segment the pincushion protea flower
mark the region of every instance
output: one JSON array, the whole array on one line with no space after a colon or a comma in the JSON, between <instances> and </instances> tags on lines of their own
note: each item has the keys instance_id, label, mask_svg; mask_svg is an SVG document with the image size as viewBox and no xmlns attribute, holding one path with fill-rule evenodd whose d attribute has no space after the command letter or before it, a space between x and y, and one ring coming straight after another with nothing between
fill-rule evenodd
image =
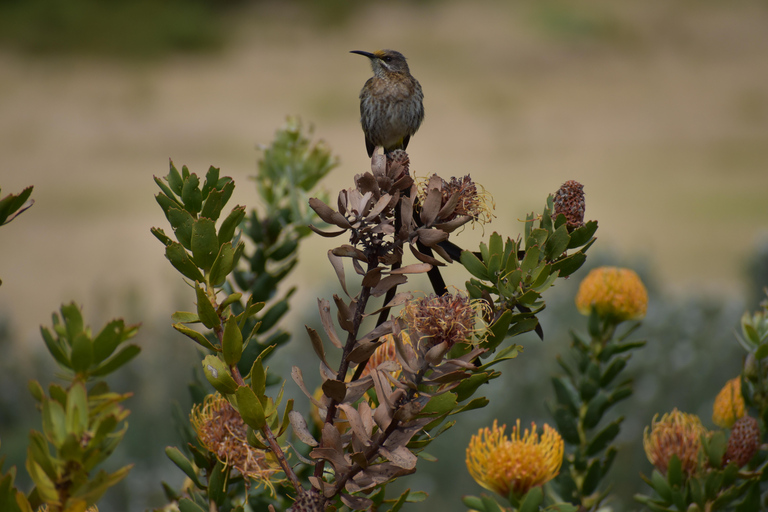
<instances>
[{"instance_id":1,"label":"pincushion protea flower","mask_svg":"<svg viewBox=\"0 0 768 512\"><path fill-rule=\"evenodd\" d=\"M510 436L505 435L506 424L499 428L495 419L492 428L481 429L471 439L466 452L466 464L471 475L481 486L506 497L512 492L521 497L533 487L542 485L557 476L561 467L563 457L564 443L557 431L545 424L540 437L535 423L531 423L531 430L526 429L521 436L520 419L513 428Z\"/></svg>"},{"instance_id":2,"label":"pincushion protea flower","mask_svg":"<svg viewBox=\"0 0 768 512\"><path fill-rule=\"evenodd\" d=\"M630 269L613 267L599 267L591 271L581 283L575 300L577 308L582 314L589 315L593 307L601 317L610 317L618 321L642 319L646 314L648 299L646 288L636 273Z\"/></svg>"},{"instance_id":3,"label":"pincushion protea flower","mask_svg":"<svg viewBox=\"0 0 768 512\"><path fill-rule=\"evenodd\" d=\"M272 458L272 454L256 448L250 445L247 440L247 427L239 414L224 397L216 393L206 397L203 403L195 406L190 415L190 421L201 443L209 452L213 453L220 462L236 470L247 480L253 482L257 485L264 485L272 491L277 480L273 480L273 476L280 471L278 464Z\"/></svg>"},{"instance_id":4,"label":"pincushion protea flower","mask_svg":"<svg viewBox=\"0 0 768 512\"><path fill-rule=\"evenodd\" d=\"M741 378L737 377L728 381L718 394L714 403L712 421L718 426L722 428L729 428L733 426L736 421L745 415L745 405L741 390Z\"/></svg>"},{"instance_id":5,"label":"pincushion protea flower","mask_svg":"<svg viewBox=\"0 0 768 512\"><path fill-rule=\"evenodd\" d=\"M467 342L475 331L475 308L469 298L465 295L448 293L441 296L432 294L428 296L411 300L405 305L402 316L408 326L411 340L431 346L446 342L449 347L457 343Z\"/></svg>"},{"instance_id":6,"label":"pincushion protea flower","mask_svg":"<svg viewBox=\"0 0 768 512\"><path fill-rule=\"evenodd\" d=\"M671 413L664 414L661 419L657 421L658 414L654 416L650 430L647 426L644 431L644 438L643 442L646 454L649 460L661 473L666 474L669 463L673 455L677 456L681 463L683 472L689 476L693 475L696 471L698 466L698 455L701 448L701 435L707 436L708 432L696 415L684 413L675 408Z\"/></svg>"}]
</instances>

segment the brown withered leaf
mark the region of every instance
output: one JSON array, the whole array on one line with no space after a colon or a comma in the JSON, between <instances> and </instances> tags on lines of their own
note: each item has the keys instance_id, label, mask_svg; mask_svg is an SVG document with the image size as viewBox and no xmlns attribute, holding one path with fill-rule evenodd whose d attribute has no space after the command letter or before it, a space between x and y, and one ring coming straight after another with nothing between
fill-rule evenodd
<instances>
[{"instance_id":1,"label":"brown withered leaf","mask_svg":"<svg viewBox=\"0 0 768 512\"><path fill-rule=\"evenodd\" d=\"M342 230L330 232L323 231L316 227L312 225L309 225L309 227L312 231L321 236L328 238L332 238L340 235L345 233L348 230Z\"/></svg>"},{"instance_id":2,"label":"brown withered leaf","mask_svg":"<svg viewBox=\"0 0 768 512\"><path fill-rule=\"evenodd\" d=\"M350 492L362 491L390 481L396 478L415 472L415 469L408 469L402 468L390 462L385 462L370 466L353 477L346 485L346 489Z\"/></svg>"},{"instance_id":3,"label":"brown withered leaf","mask_svg":"<svg viewBox=\"0 0 768 512\"><path fill-rule=\"evenodd\" d=\"M418 240L425 245L434 249L438 243L448 239L449 235L441 230L433 229L420 228L416 230Z\"/></svg>"},{"instance_id":4,"label":"brown withered leaf","mask_svg":"<svg viewBox=\"0 0 768 512\"><path fill-rule=\"evenodd\" d=\"M414 199L413 197L403 196L401 200L401 219L404 233L403 238L407 238L408 234L411 230L411 226L413 225L413 217Z\"/></svg>"},{"instance_id":5,"label":"brown withered leaf","mask_svg":"<svg viewBox=\"0 0 768 512\"><path fill-rule=\"evenodd\" d=\"M370 210L366 216L365 220L368 222L372 222L391 202L392 197L388 194L383 194L373 206Z\"/></svg>"},{"instance_id":6,"label":"brown withered leaf","mask_svg":"<svg viewBox=\"0 0 768 512\"><path fill-rule=\"evenodd\" d=\"M420 216L422 224L426 226L430 226L435 222L438 213L441 207L442 199L442 191L441 193L442 180L439 176L433 175L430 179L427 188L426 196L424 199Z\"/></svg>"},{"instance_id":7,"label":"brown withered leaf","mask_svg":"<svg viewBox=\"0 0 768 512\"><path fill-rule=\"evenodd\" d=\"M413 264L407 265L398 269L391 270L390 274L415 274L428 272L432 267L432 265L424 263L420 263L418 264Z\"/></svg>"},{"instance_id":8,"label":"brown withered leaf","mask_svg":"<svg viewBox=\"0 0 768 512\"><path fill-rule=\"evenodd\" d=\"M349 456L352 462L358 465L362 468L366 468L369 464L369 462L365 456L361 451L356 451Z\"/></svg>"},{"instance_id":9,"label":"brown withered leaf","mask_svg":"<svg viewBox=\"0 0 768 512\"><path fill-rule=\"evenodd\" d=\"M383 342L379 341L380 342L358 342L353 350L347 355L347 360L352 363L359 364L369 359L375 351Z\"/></svg>"},{"instance_id":10,"label":"brown withered leaf","mask_svg":"<svg viewBox=\"0 0 768 512\"><path fill-rule=\"evenodd\" d=\"M454 192L445 203L441 208L437 215L437 219L446 219L452 215L459 201L459 192Z\"/></svg>"},{"instance_id":11,"label":"brown withered leaf","mask_svg":"<svg viewBox=\"0 0 768 512\"><path fill-rule=\"evenodd\" d=\"M309 392L303 380L303 375L301 371L297 366L293 366L291 371L291 375L294 381L315 406L319 408L325 407L322 403L313 397L313 394Z\"/></svg>"},{"instance_id":12,"label":"brown withered leaf","mask_svg":"<svg viewBox=\"0 0 768 512\"><path fill-rule=\"evenodd\" d=\"M333 323L330 308L330 302L326 299L318 299L318 304L320 315L322 325L326 334L334 346L339 349L342 349L342 344L337 335Z\"/></svg>"},{"instance_id":13,"label":"brown withered leaf","mask_svg":"<svg viewBox=\"0 0 768 512\"><path fill-rule=\"evenodd\" d=\"M372 173L369 172L361 174L355 176L355 182L359 191L363 194L369 193L372 194L376 194L377 199L379 194L379 189L377 181L375 177Z\"/></svg>"},{"instance_id":14,"label":"brown withered leaf","mask_svg":"<svg viewBox=\"0 0 768 512\"><path fill-rule=\"evenodd\" d=\"M468 222L472 220L472 216L459 216L449 221L442 223L438 223L434 225L435 228L446 232L447 233L451 233Z\"/></svg>"},{"instance_id":15,"label":"brown withered leaf","mask_svg":"<svg viewBox=\"0 0 768 512\"><path fill-rule=\"evenodd\" d=\"M407 282L407 277L404 275L390 275L380 280L378 284L371 290L371 295L374 297L379 297L386 294L392 287L401 285Z\"/></svg>"},{"instance_id":16,"label":"brown withered leaf","mask_svg":"<svg viewBox=\"0 0 768 512\"><path fill-rule=\"evenodd\" d=\"M369 374L366 376L346 384L346 395L343 401L350 403L354 403L363 396L363 394L373 387L373 381Z\"/></svg>"},{"instance_id":17,"label":"brown withered leaf","mask_svg":"<svg viewBox=\"0 0 768 512\"><path fill-rule=\"evenodd\" d=\"M350 229L352 227L344 216L327 205L324 202L317 198L311 198L308 202L310 206L318 215L322 220L329 224L332 224L344 229Z\"/></svg>"},{"instance_id":18,"label":"brown withered leaf","mask_svg":"<svg viewBox=\"0 0 768 512\"><path fill-rule=\"evenodd\" d=\"M395 465L405 469L411 469L415 468L418 459L413 453L404 446L399 446L391 450L390 450L385 447L381 447L378 452L385 457Z\"/></svg>"},{"instance_id":19,"label":"brown withered leaf","mask_svg":"<svg viewBox=\"0 0 768 512\"><path fill-rule=\"evenodd\" d=\"M352 315L351 311L349 307L338 295L334 294L333 297L335 303L337 307L337 319L341 328L349 333L353 333L355 329L352 320Z\"/></svg>"},{"instance_id":20,"label":"brown withered leaf","mask_svg":"<svg viewBox=\"0 0 768 512\"><path fill-rule=\"evenodd\" d=\"M441 245L437 244L431 248L441 257L448 262L452 264L453 260L451 257Z\"/></svg>"},{"instance_id":21,"label":"brown withered leaf","mask_svg":"<svg viewBox=\"0 0 768 512\"><path fill-rule=\"evenodd\" d=\"M417 250L417 249L413 244L409 244L408 246L413 254L418 260L431 265L436 266L445 266L445 263L442 262L431 256L424 254Z\"/></svg>"},{"instance_id":22,"label":"brown withered leaf","mask_svg":"<svg viewBox=\"0 0 768 512\"><path fill-rule=\"evenodd\" d=\"M363 262L367 262L367 259L364 253L360 250L349 244L345 244L335 248L331 250L333 254L340 257L344 257L353 258Z\"/></svg>"},{"instance_id":23,"label":"brown withered leaf","mask_svg":"<svg viewBox=\"0 0 768 512\"><path fill-rule=\"evenodd\" d=\"M346 383L336 380L327 380L322 383L322 387L324 394L337 402L343 402L346 394Z\"/></svg>"},{"instance_id":24,"label":"brown withered leaf","mask_svg":"<svg viewBox=\"0 0 768 512\"><path fill-rule=\"evenodd\" d=\"M343 446L341 440L340 434L334 425L326 423L323 427L322 434L322 443L324 447L331 448L340 452L343 452Z\"/></svg>"},{"instance_id":25,"label":"brown withered leaf","mask_svg":"<svg viewBox=\"0 0 768 512\"><path fill-rule=\"evenodd\" d=\"M362 282L362 286L367 287L374 287L378 284L381 279L381 273L383 269L382 267L375 267L367 272L364 276Z\"/></svg>"},{"instance_id":26,"label":"brown withered leaf","mask_svg":"<svg viewBox=\"0 0 768 512\"><path fill-rule=\"evenodd\" d=\"M438 365L450 348L447 342L442 342L430 348L424 356L425 360L430 364L434 366Z\"/></svg>"},{"instance_id":27,"label":"brown withered leaf","mask_svg":"<svg viewBox=\"0 0 768 512\"><path fill-rule=\"evenodd\" d=\"M319 444L310 433L303 415L297 411L291 411L289 414L289 420L295 434L299 439L300 441L309 446L315 447L319 445Z\"/></svg>"},{"instance_id":28,"label":"brown withered leaf","mask_svg":"<svg viewBox=\"0 0 768 512\"><path fill-rule=\"evenodd\" d=\"M344 412L346 416L352 431L359 441L363 443L366 447L371 445L371 440L369 434L366 430L358 410L353 405L346 403L341 403L338 407Z\"/></svg>"},{"instance_id":29,"label":"brown withered leaf","mask_svg":"<svg viewBox=\"0 0 768 512\"><path fill-rule=\"evenodd\" d=\"M356 341L361 342L368 342L373 341L386 335L392 333L395 326L395 322L390 319L375 327L375 328Z\"/></svg>"},{"instance_id":30,"label":"brown withered leaf","mask_svg":"<svg viewBox=\"0 0 768 512\"><path fill-rule=\"evenodd\" d=\"M367 510L371 508L374 503L371 499L360 496L354 496L346 493L342 493L340 497L343 503L352 510Z\"/></svg>"},{"instance_id":31,"label":"brown withered leaf","mask_svg":"<svg viewBox=\"0 0 768 512\"><path fill-rule=\"evenodd\" d=\"M459 381L469 377L469 374L463 370L456 370L448 372L441 372L436 370L429 376L428 380L432 383L439 384L443 384L451 382Z\"/></svg>"},{"instance_id":32,"label":"brown withered leaf","mask_svg":"<svg viewBox=\"0 0 768 512\"><path fill-rule=\"evenodd\" d=\"M311 342L314 350L316 354L321 361L326 367L331 368L327 361L323 344L320 335L313 329L305 325L305 327L310 337Z\"/></svg>"},{"instance_id":33,"label":"brown withered leaf","mask_svg":"<svg viewBox=\"0 0 768 512\"><path fill-rule=\"evenodd\" d=\"M345 294L349 297L349 294L346 286L345 273L342 258L334 254L332 250L329 250L327 254L328 254L328 258L337 276L337 278Z\"/></svg>"},{"instance_id":34,"label":"brown withered leaf","mask_svg":"<svg viewBox=\"0 0 768 512\"><path fill-rule=\"evenodd\" d=\"M323 459L329 461L334 467L336 473L345 473L351 469L351 464L346 459L341 451L334 448L325 446L325 440L323 440L323 446L314 448L309 454L310 457L314 459ZM332 425L325 424L328 426L335 429Z\"/></svg>"}]
</instances>

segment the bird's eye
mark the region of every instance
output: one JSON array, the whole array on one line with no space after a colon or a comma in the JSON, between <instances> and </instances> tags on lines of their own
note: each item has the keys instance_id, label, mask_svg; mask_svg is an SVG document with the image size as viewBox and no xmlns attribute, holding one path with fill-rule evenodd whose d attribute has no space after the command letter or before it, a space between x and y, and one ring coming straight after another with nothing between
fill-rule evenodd
<instances>
[{"instance_id":1,"label":"bird's eye","mask_svg":"<svg viewBox=\"0 0 768 512\"><path fill-rule=\"evenodd\" d=\"M382 58L383 61L388 63L392 61L392 57L390 56L386 56Z\"/></svg>"}]
</instances>

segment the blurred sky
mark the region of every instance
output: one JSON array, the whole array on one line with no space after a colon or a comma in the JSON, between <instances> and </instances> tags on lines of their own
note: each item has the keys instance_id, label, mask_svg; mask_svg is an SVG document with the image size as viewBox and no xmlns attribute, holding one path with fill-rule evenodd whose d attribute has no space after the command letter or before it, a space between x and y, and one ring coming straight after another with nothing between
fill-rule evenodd
<instances>
[{"instance_id":1,"label":"blurred sky","mask_svg":"<svg viewBox=\"0 0 768 512\"><path fill-rule=\"evenodd\" d=\"M101 309L120 302L114 290L141 295L150 311L166 307L178 280L148 229L167 224L153 198L156 189L151 176L166 174L168 157L202 175L213 164L239 183L234 202L253 206L256 198L247 177L255 173L256 145L267 143L287 115L300 115L342 159L325 186L331 191L351 184L350 177L368 166L358 119L358 91L371 72L367 60L347 51L393 48L404 53L425 91L426 120L408 148L416 174L471 175L495 196L497 219L486 229L519 234L525 212L542 209L544 198L570 178L585 184L588 218L600 220L596 250L609 249L651 262L671 289L739 289L743 262L768 224L768 69L768 9L760 2L587 2L577 8L566 2L426 2L415 6L383 4L360 8L340 25L312 18L314 13L272 4L242 11L229 27L232 43L219 52L171 57L146 63L71 56L38 58L0 50L0 185L4 194L34 184L36 205L0 232L0 305L24 334L34 330L63 301L98 302ZM328 280L330 266L309 260L297 279L316 287ZM316 240L305 251L326 251L327 240ZM478 230L462 235L477 241L484 235Z\"/></svg>"}]
</instances>

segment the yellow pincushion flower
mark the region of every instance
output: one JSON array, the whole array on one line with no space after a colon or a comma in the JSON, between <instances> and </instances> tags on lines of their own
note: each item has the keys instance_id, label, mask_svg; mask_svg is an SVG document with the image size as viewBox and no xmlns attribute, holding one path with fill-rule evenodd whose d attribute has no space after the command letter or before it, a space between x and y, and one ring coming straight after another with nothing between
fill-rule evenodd
<instances>
[{"instance_id":1,"label":"yellow pincushion flower","mask_svg":"<svg viewBox=\"0 0 768 512\"><path fill-rule=\"evenodd\" d=\"M728 381L718 394L714 402L712 419L715 424L722 428L731 428L735 422L746 414L745 405L741 390L741 378L737 377Z\"/></svg>"},{"instance_id":2,"label":"yellow pincushion flower","mask_svg":"<svg viewBox=\"0 0 768 512\"><path fill-rule=\"evenodd\" d=\"M618 321L642 319L645 315L647 310L648 297L646 289L642 282L636 273L629 269L614 267L599 267L591 271L581 283L575 300L577 308L582 314L589 315L593 307L601 317L610 317Z\"/></svg>"},{"instance_id":3,"label":"yellow pincushion flower","mask_svg":"<svg viewBox=\"0 0 768 512\"><path fill-rule=\"evenodd\" d=\"M257 485L265 485L274 495L274 484L279 481L272 476L280 471L279 467L271 452L260 450L250 445L247 440L247 427L239 414L220 393L206 396L203 403L195 406L190 415L190 421L202 445L210 452L215 455L218 460L236 470L248 481L253 482Z\"/></svg>"},{"instance_id":4,"label":"yellow pincushion flower","mask_svg":"<svg viewBox=\"0 0 768 512\"><path fill-rule=\"evenodd\" d=\"M643 443L646 454L649 460L661 473L666 474L669 463L673 455L677 456L681 463L683 472L689 476L696 472L698 465L698 455L701 448L701 435L707 436L708 432L696 415L684 413L675 408L671 413L664 414L661 419L657 421L658 415L654 416L650 430L645 427Z\"/></svg>"},{"instance_id":5,"label":"yellow pincushion flower","mask_svg":"<svg viewBox=\"0 0 768 512\"><path fill-rule=\"evenodd\" d=\"M537 426L533 422L530 432L527 428L521 436L520 419L514 427L509 438L505 434L506 424L499 428L495 419L492 428L484 428L471 438L466 454L466 464L471 475L481 486L505 497L512 491L521 497L533 487L542 485L555 477L559 472L562 463L564 446L561 436L552 428L545 424L540 437L537 432Z\"/></svg>"}]
</instances>

